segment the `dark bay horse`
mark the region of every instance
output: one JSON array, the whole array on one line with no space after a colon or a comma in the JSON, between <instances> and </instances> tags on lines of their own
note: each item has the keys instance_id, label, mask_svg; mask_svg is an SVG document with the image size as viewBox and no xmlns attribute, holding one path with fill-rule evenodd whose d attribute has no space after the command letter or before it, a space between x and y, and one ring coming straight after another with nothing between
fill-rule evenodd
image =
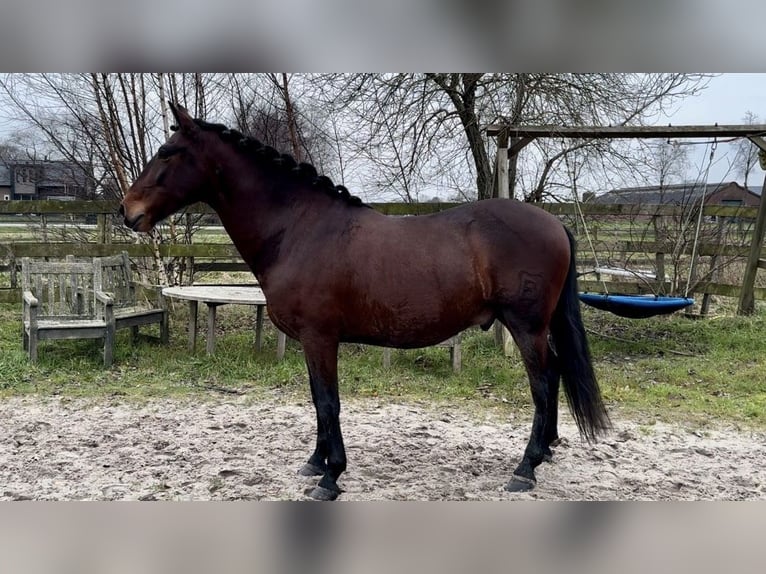
<instances>
[{"instance_id":1,"label":"dark bay horse","mask_svg":"<svg viewBox=\"0 0 766 574\"><path fill-rule=\"evenodd\" d=\"M266 296L269 316L279 329L302 343L317 417L317 446L299 473L322 476L311 496L318 499L335 499L340 492L337 481L347 464L339 419L340 409L337 376L337 356L340 341L400 348L432 346L475 324L487 329L497 319L509 329L521 353L529 379L535 409L530 438L523 457L506 487L509 491L529 490L536 484L534 468L551 455L551 443L557 439L559 379L563 379L566 397L581 434L589 441L609 428L609 421L592 368L577 295L574 242L570 233L553 215L527 204L504 199L478 201L431 215L405 218L386 216L370 208L312 167L225 126L194 119L181 107L170 104L177 124L173 136L158 150L127 193L120 207L126 225L135 231L149 232L159 221L194 202L203 202L215 209L234 244L258 280Z\"/></svg>"}]
</instances>

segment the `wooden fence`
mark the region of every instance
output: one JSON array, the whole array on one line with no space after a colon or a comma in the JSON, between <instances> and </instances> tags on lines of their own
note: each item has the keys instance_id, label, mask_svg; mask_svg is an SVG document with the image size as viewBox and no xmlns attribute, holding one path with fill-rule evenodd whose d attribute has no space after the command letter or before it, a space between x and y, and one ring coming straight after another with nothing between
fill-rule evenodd
<instances>
[{"instance_id":1,"label":"wooden fence","mask_svg":"<svg viewBox=\"0 0 766 574\"><path fill-rule=\"evenodd\" d=\"M121 225L117 201L2 201L0 205L0 229L12 223L23 228L26 221L35 229L33 236L18 240L0 234L0 302L20 302L17 274L21 257L62 258L69 254L78 257L107 256L126 250L133 257L152 257L155 249L150 243L129 242L129 236L114 233L115 226ZM666 292L671 287L665 280L666 268L690 261L688 250L678 251L679 245L655 233L657 222L678 220L689 215L675 206L609 205L585 204L581 206L588 233L574 204L542 204L544 209L558 216L574 230L578 238L581 269L587 269L606 254L610 263L634 263L653 270L657 277L656 281L614 280L605 283L609 292L635 293L648 292ZM757 214L757 208L706 206L703 212L707 236L696 244L696 254L712 262L718 258L747 259L750 249L749 228ZM159 244L159 254L163 257L189 257L195 272L248 271L235 248L225 236L222 243L203 242L197 237L192 244ZM375 209L390 215L424 215L457 205L450 203L383 203L372 205ZM741 279L698 282L693 293L739 298L741 291ZM86 221L90 230L88 241L52 241L48 226L82 226ZM603 291L604 283L584 276L579 280L582 290ZM208 207L199 204L189 208L186 213L215 215ZM721 234L724 224L727 229L737 227L736 241ZM766 299L766 287L755 287L753 293L755 299ZM761 257L766 259L766 253L761 245Z\"/></svg>"}]
</instances>

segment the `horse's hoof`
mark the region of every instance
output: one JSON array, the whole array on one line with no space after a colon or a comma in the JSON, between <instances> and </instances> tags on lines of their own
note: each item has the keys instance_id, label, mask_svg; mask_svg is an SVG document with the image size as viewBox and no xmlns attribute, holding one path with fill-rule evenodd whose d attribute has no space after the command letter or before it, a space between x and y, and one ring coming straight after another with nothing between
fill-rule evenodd
<instances>
[{"instance_id":1,"label":"horse's hoof","mask_svg":"<svg viewBox=\"0 0 766 574\"><path fill-rule=\"evenodd\" d=\"M308 477L313 476L318 476L323 475L326 471L311 463L305 463L298 472L299 475Z\"/></svg>"},{"instance_id":2,"label":"horse's hoof","mask_svg":"<svg viewBox=\"0 0 766 574\"><path fill-rule=\"evenodd\" d=\"M511 492L526 492L535 488L536 482L535 480L522 477L514 475L510 481L505 485L505 490Z\"/></svg>"},{"instance_id":3,"label":"horse's hoof","mask_svg":"<svg viewBox=\"0 0 766 574\"><path fill-rule=\"evenodd\" d=\"M317 486L312 489L305 490L305 493L311 498L315 500L322 501L331 501L336 500L340 493L340 489L335 490L326 488L321 486Z\"/></svg>"}]
</instances>

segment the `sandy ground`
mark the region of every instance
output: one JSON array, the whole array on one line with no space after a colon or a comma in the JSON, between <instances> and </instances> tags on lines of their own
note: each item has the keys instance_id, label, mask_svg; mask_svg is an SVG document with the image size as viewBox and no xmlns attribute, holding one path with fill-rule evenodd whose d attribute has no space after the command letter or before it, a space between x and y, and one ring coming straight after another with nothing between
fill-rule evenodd
<instances>
[{"instance_id":1,"label":"sandy ground","mask_svg":"<svg viewBox=\"0 0 766 574\"><path fill-rule=\"evenodd\" d=\"M538 468L538 487L530 493L510 494L502 489L522 454L531 424L526 418L469 412L463 407L387 403L379 400L344 400L341 418L350 466L339 482L343 489L342 500L503 500L526 499L571 500L766 499L766 433L724 428L697 430L690 426L662 424L641 425L628 420L616 420L614 432L594 446L582 443L569 416L561 413L562 444L556 448L553 461ZM119 402L21 398L0 400L0 500L217 500L302 499L312 481L295 474L313 449L315 420L311 404L282 397L275 393L256 398L224 397L202 402L159 400L138 405Z\"/></svg>"}]
</instances>

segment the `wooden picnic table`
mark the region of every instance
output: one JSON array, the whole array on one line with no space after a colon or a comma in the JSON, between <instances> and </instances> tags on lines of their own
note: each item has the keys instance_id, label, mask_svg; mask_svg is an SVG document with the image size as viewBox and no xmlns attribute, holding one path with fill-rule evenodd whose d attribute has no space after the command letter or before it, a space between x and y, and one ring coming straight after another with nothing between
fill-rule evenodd
<instances>
[{"instance_id":1,"label":"wooden picnic table","mask_svg":"<svg viewBox=\"0 0 766 574\"><path fill-rule=\"evenodd\" d=\"M252 305L256 307L255 345L257 350L261 351L262 341L263 311L267 303L264 293L258 286L246 285L220 285L210 284L201 285L164 287L162 292L164 296L173 299L187 300L189 304L189 348L191 352L195 352L197 325L198 303L203 302L208 306L207 339L206 349L208 356L214 352L215 344L215 333L216 311L219 306L227 304ZM279 360L284 356L286 343L286 335L277 329L277 356Z\"/></svg>"}]
</instances>

